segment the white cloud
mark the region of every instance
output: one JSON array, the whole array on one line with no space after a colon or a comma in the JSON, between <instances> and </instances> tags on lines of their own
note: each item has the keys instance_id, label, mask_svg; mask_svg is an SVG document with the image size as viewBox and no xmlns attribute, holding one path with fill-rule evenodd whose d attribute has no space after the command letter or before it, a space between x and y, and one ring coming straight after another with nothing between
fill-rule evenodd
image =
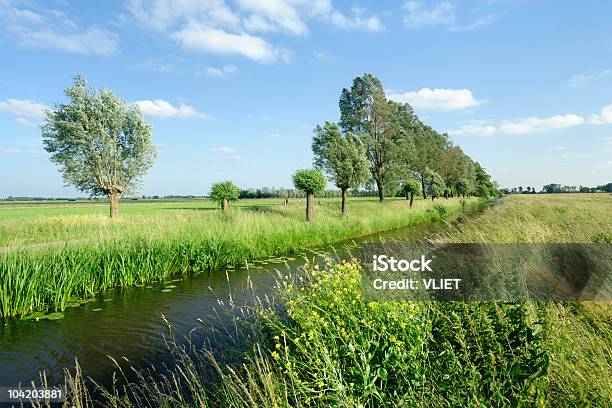
<instances>
[{"instance_id":1,"label":"white cloud","mask_svg":"<svg viewBox=\"0 0 612 408\"><path fill-rule=\"evenodd\" d=\"M424 1L412 0L405 3L402 7L407 10L407 14L404 18L403 23L408 28L421 28L429 26L451 25L455 20L455 12L454 5L448 1L443 1L435 3L430 7L427 6Z\"/></svg>"},{"instance_id":2,"label":"white cloud","mask_svg":"<svg viewBox=\"0 0 612 408\"><path fill-rule=\"evenodd\" d=\"M197 23L192 22L183 29L172 34L172 37L178 41L184 48L192 51L207 52L222 55L241 55L259 62L273 62L278 58L281 52L261 38L244 33L240 34L234 34L218 29L207 27Z\"/></svg>"},{"instance_id":3,"label":"white cloud","mask_svg":"<svg viewBox=\"0 0 612 408\"><path fill-rule=\"evenodd\" d=\"M499 129L502 133L509 134L522 134L548 131L548 130L564 128L583 124L586 121L581 116L573 114L567 114L563 115L557 115L545 118L535 117L531 117L520 119L516 121L505 121L500 124Z\"/></svg>"},{"instance_id":4,"label":"white cloud","mask_svg":"<svg viewBox=\"0 0 612 408\"><path fill-rule=\"evenodd\" d=\"M134 102L134 104L138 106L143 114L151 117L168 118L198 118L204 120L212 119L208 114L198 112L191 106L182 103L177 107L162 99L156 99L154 100L143 100Z\"/></svg>"},{"instance_id":5,"label":"white cloud","mask_svg":"<svg viewBox=\"0 0 612 408\"><path fill-rule=\"evenodd\" d=\"M599 114L594 114L591 116L590 123L593 124L599 125L600 124L612 124L612 104L609 104L603 108Z\"/></svg>"},{"instance_id":6,"label":"white cloud","mask_svg":"<svg viewBox=\"0 0 612 408\"><path fill-rule=\"evenodd\" d=\"M211 146L210 151L215 152L222 152L220 153L229 154L234 153L237 151L235 149L227 146L220 146L216 147L212 147Z\"/></svg>"},{"instance_id":7,"label":"white cloud","mask_svg":"<svg viewBox=\"0 0 612 408\"><path fill-rule=\"evenodd\" d=\"M478 105L482 102L475 99L471 91L467 89L447 89L439 88L435 89L423 88L421 90L402 93L388 93L388 98L397 102L408 103L416 109L420 109L439 110L446 111L464 109Z\"/></svg>"},{"instance_id":8,"label":"white cloud","mask_svg":"<svg viewBox=\"0 0 612 408\"><path fill-rule=\"evenodd\" d=\"M151 71L155 71L160 73L169 74L174 74L178 75L182 73L181 67L173 63L165 62L161 60L153 58L150 58L143 61L129 66L130 69Z\"/></svg>"},{"instance_id":9,"label":"white cloud","mask_svg":"<svg viewBox=\"0 0 612 408\"><path fill-rule=\"evenodd\" d=\"M253 13L247 18L246 23L247 29L255 31L269 31L277 27L282 30L291 34L300 35L308 33L308 28L300 16L298 10L293 6L292 2L283 0L269 0L265 1L259 0L237 0L239 6L246 12Z\"/></svg>"},{"instance_id":10,"label":"white cloud","mask_svg":"<svg viewBox=\"0 0 612 408\"><path fill-rule=\"evenodd\" d=\"M329 22L339 28L347 30L354 30L374 32L384 31L384 26L378 16L374 15L370 16L365 15L364 9L353 9L352 15L348 16L338 11L333 11L327 18Z\"/></svg>"},{"instance_id":11,"label":"white cloud","mask_svg":"<svg viewBox=\"0 0 612 408\"><path fill-rule=\"evenodd\" d=\"M41 103L29 100L21 100L11 98L0 102L0 112L6 112L14 114L20 117L25 117L37 119L42 119L45 110L49 109L47 106Z\"/></svg>"},{"instance_id":12,"label":"white cloud","mask_svg":"<svg viewBox=\"0 0 612 408\"><path fill-rule=\"evenodd\" d=\"M208 67L205 72L209 76L220 78L224 78L225 77L233 74L237 72L237 68L233 65L230 64L219 68L215 67Z\"/></svg>"},{"instance_id":13,"label":"white cloud","mask_svg":"<svg viewBox=\"0 0 612 408\"><path fill-rule=\"evenodd\" d=\"M22 117L18 117L15 122L23 126L30 127L34 127L35 125L34 123L27 119Z\"/></svg>"},{"instance_id":14,"label":"white cloud","mask_svg":"<svg viewBox=\"0 0 612 408\"><path fill-rule=\"evenodd\" d=\"M547 117L529 117L511 121L507 120L494 122L492 121L476 121L446 132L452 136L476 135L485 136L491 136L495 134L517 135L521 134L540 133L552 130L571 127L581 125L586 123L584 118L575 114L566 114ZM549 149L561 151L567 149L562 146L554 146Z\"/></svg>"},{"instance_id":15,"label":"white cloud","mask_svg":"<svg viewBox=\"0 0 612 408\"><path fill-rule=\"evenodd\" d=\"M585 74L583 73L575 75L567 81L570 87L577 87L594 80L602 78L612 73L612 71L608 69L604 69L598 73L592 74Z\"/></svg>"},{"instance_id":16,"label":"white cloud","mask_svg":"<svg viewBox=\"0 0 612 408\"><path fill-rule=\"evenodd\" d=\"M261 35L265 33L279 32L295 35L306 35L310 32L307 23L309 19L321 21L345 30L382 31L384 27L379 16L368 14L363 9L355 8L348 15L333 8L330 0L237 0L231 4L223 0L183 0L179 1L163 0L131 0L127 7L128 13L143 25L168 36L187 50L222 55L239 55L264 63L290 59L291 53L273 44ZM129 18L126 13L122 18L124 24L129 24Z\"/></svg>"},{"instance_id":17,"label":"white cloud","mask_svg":"<svg viewBox=\"0 0 612 408\"><path fill-rule=\"evenodd\" d=\"M21 4L14 4L10 1L0 2L0 20L9 32L16 36L20 45L28 47L54 49L74 53L107 56L119 51L119 35L96 26L91 26L83 30L74 21L69 18L60 10L37 7L35 11Z\"/></svg>"},{"instance_id":18,"label":"white cloud","mask_svg":"<svg viewBox=\"0 0 612 408\"><path fill-rule=\"evenodd\" d=\"M104 56L115 54L118 50L119 37L117 34L95 27L91 27L84 31L76 33L62 33L49 29L24 33L20 37L20 43L25 46L56 49L68 52L86 54L92 54Z\"/></svg>"},{"instance_id":19,"label":"white cloud","mask_svg":"<svg viewBox=\"0 0 612 408\"><path fill-rule=\"evenodd\" d=\"M127 6L128 11L144 25L153 29L161 31L170 30L177 26L189 21L204 21L215 24L215 26L229 28L238 28L240 24L240 18L227 6L223 0L183 0L179 1L173 0L130 0Z\"/></svg>"},{"instance_id":20,"label":"white cloud","mask_svg":"<svg viewBox=\"0 0 612 408\"><path fill-rule=\"evenodd\" d=\"M491 24L496 21L499 15L495 14L483 16L478 18L476 22L467 25L461 26L455 26L450 28L450 31L458 32L462 32L478 30Z\"/></svg>"},{"instance_id":21,"label":"white cloud","mask_svg":"<svg viewBox=\"0 0 612 408\"><path fill-rule=\"evenodd\" d=\"M474 123L472 124L468 124L463 126L458 129L454 130L449 130L447 133L452 136L463 136L468 135L487 136L491 136L497 132L496 126L481 124Z\"/></svg>"}]
</instances>

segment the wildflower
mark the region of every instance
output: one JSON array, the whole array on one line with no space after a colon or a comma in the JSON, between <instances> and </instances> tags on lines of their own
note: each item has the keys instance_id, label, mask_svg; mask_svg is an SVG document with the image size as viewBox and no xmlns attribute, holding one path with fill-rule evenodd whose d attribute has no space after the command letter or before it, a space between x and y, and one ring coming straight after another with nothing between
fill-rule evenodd
<instances>
[{"instance_id":1,"label":"wildflower","mask_svg":"<svg viewBox=\"0 0 612 408\"><path fill-rule=\"evenodd\" d=\"M271 354L274 359L278 360L280 357L278 352L274 351Z\"/></svg>"}]
</instances>

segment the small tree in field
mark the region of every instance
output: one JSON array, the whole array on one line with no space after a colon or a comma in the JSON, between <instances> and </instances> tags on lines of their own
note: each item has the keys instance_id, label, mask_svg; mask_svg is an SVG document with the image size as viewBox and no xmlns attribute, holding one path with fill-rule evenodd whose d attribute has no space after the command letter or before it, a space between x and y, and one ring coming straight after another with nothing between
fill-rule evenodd
<instances>
[{"instance_id":1,"label":"small tree in field","mask_svg":"<svg viewBox=\"0 0 612 408\"><path fill-rule=\"evenodd\" d=\"M135 192L141 178L152 165L157 153L152 141L150 125L146 122L137 106L129 106L109 89L96 90L88 87L84 75L79 75L74 78L74 85L64 90L70 102L66 104L57 104L52 111L47 111L42 128L42 135L45 150L50 153L52 162L58 165L64 180L78 189L93 196L107 195L110 202L110 217L115 218L118 214L118 203L122 194Z\"/></svg>"},{"instance_id":2,"label":"small tree in field","mask_svg":"<svg viewBox=\"0 0 612 408\"><path fill-rule=\"evenodd\" d=\"M313 220L313 207L314 195L324 191L326 184L325 176L319 171L314 169L300 169L295 172L293 179L294 186L298 189L306 193L307 202L306 211L306 218L309 223Z\"/></svg>"},{"instance_id":3,"label":"small tree in field","mask_svg":"<svg viewBox=\"0 0 612 408\"><path fill-rule=\"evenodd\" d=\"M408 201L409 198L409 204L411 208L413 204L414 194L418 194L421 188L421 184L418 180L414 179L409 179L403 182L402 189Z\"/></svg>"},{"instance_id":4,"label":"small tree in field","mask_svg":"<svg viewBox=\"0 0 612 408\"><path fill-rule=\"evenodd\" d=\"M225 182L214 183L211 188L211 192L210 197L212 201L217 203L221 205L221 209L224 211L229 207L229 203L237 201L239 197L239 189L233 182L229 181L223 181Z\"/></svg>"},{"instance_id":5,"label":"small tree in field","mask_svg":"<svg viewBox=\"0 0 612 408\"><path fill-rule=\"evenodd\" d=\"M317 125L314 131L312 146L315 167L323 170L330 175L330 180L341 190L342 204L342 213L345 213L348 189L357 187L361 184L366 181L369 175L369 163L366 156L366 146L359 138L350 133L342 133L336 123L326 122L323 127Z\"/></svg>"}]
</instances>

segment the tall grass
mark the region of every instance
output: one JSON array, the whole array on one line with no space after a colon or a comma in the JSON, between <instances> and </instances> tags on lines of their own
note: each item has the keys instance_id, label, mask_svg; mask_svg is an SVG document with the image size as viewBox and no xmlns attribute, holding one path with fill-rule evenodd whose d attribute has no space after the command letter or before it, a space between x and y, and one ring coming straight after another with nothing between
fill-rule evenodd
<instances>
[{"instance_id":1,"label":"tall grass","mask_svg":"<svg viewBox=\"0 0 612 408\"><path fill-rule=\"evenodd\" d=\"M300 251L307 247L317 247L354 237L439 219L438 212L427 211L432 205L422 200L411 210L403 200L381 204L371 201L355 201L349 209L348 215L341 216L338 203L327 201L318 206L316 220L312 225L303 221L303 209L296 204L290 207L263 207L256 209L233 209L228 215L215 211L192 211L176 214L127 217L116 223L109 223L105 220L75 217L69 230L79 236L79 222L83 221L83 231L103 231L87 240L57 245L14 248L0 253L0 317L23 315L51 310L60 311L105 289L143 284L179 273L187 273L241 263L245 261ZM447 212L454 213L459 212L459 202L455 200L443 200ZM47 218L38 221L45 229L55 218ZM36 229L27 229L19 232L23 238Z\"/></svg>"},{"instance_id":2,"label":"tall grass","mask_svg":"<svg viewBox=\"0 0 612 408\"><path fill-rule=\"evenodd\" d=\"M484 407L609 406L612 396L612 324L610 303L601 302L529 302L513 304L499 304L494 302L460 303L367 301L361 296L359 265L344 261L321 268L311 264L299 275L280 277L277 294L280 302L262 302L252 309L240 309L243 314L238 325L254 342L252 350L241 364L222 365L204 350L190 350L173 344L179 365L162 378L151 372L141 373L138 381L103 391L103 405L117 407L147 406L292 407ZM503 206L492 208L476 220L460 225L461 230L435 238L446 242L588 242L610 232L611 223L607 217L610 197L551 197L549 201L538 198L510 197ZM71 376L68 382L72 394L66 404L87 399L83 378ZM217 381L213 387L205 369L206 365L214 367Z\"/></svg>"}]
</instances>

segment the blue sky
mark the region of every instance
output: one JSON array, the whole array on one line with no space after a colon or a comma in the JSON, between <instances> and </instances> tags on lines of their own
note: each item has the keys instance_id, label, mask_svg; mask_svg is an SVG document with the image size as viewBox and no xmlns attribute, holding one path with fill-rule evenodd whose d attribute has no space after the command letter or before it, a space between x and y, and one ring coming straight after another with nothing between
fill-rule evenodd
<instances>
[{"instance_id":1,"label":"blue sky","mask_svg":"<svg viewBox=\"0 0 612 408\"><path fill-rule=\"evenodd\" d=\"M212 182L230 178L241 187L289 186L293 170L311 165L310 141L315 124L338 119L338 99L341 89L350 85L354 77L368 71L381 79L390 98L411 103L424 121L440 131L446 131L503 186L540 186L551 182L576 185L594 185L612 182L612 1L578 2L500 0L478 1L398 1L264 0L166 0L101 2L0 0L0 38L3 60L0 70L0 175L0 195L73 196L79 193L64 184L42 148L39 126L42 109L64 100L63 90L77 73L85 73L93 86L113 88L124 100L138 104L153 127L153 136L161 154L144 180L143 194L206 194Z\"/></svg>"}]
</instances>

